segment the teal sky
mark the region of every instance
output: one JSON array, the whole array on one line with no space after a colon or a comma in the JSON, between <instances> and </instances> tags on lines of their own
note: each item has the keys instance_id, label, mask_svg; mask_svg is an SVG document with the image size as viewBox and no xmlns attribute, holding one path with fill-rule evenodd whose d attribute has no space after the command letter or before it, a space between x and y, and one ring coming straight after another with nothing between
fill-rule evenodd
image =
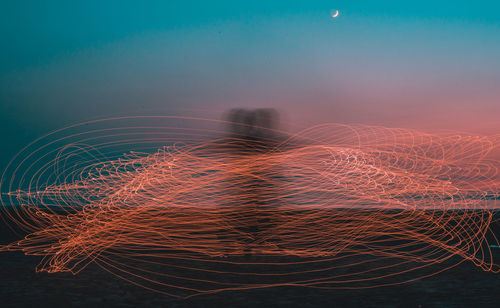
<instances>
[{"instance_id":1,"label":"teal sky","mask_svg":"<svg viewBox=\"0 0 500 308\"><path fill-rule=\"evenodd\" d=\"M0 5L0 89L1 135L13 150L35 137L54 129L85 120L120 115L183 113L217 117L230 107L274 107L280 109L290 121L360 123L432 129L439 128L498 133L500 106L500 2L496 1L153 1L11 1ZM331 10L340 10L339 18L330 17Z\"/></svg>"},{"instance_id":2,"label":"teal sky","mask_svg":"<svg viewBox=\"0 0 500 308\"><path fill-rule=\"evenodd\" d=\"M124 1L12 1L2 4L1 17L2 35L3 39L1 45L4 55L1 59L2 74L14 69L40 65L72 52L91 47L100 47L111 42L122 40L130 36L183 29L201 28L226 21L232 21L250 24L265 20L294 16L304 20L317 17L319 25L323 15L327 17L331 9L341 10L341 19L366 17L379 20L379 25L389 25L396 20L417 21L431 21L457 25L455 36L460 37L462 29L477 26L493 27L498 31L500 3L496 1L311 1L162 1ZM483 32L484 39L488 39L488 32Z\"/></svg>"}]
</instances>

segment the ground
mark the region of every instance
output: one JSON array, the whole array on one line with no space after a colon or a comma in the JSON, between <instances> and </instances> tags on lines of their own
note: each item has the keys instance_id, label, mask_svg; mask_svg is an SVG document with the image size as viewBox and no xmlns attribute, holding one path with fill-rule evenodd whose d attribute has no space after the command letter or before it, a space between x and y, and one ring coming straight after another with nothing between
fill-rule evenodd
<instances>
[{"instance_id":1,"label":"ground","mask_svg":"<svg viewBox=\"0 0 500 308\"><path fill-rule=\"evenodd\" d=\"M26 256L19 252L1 252L0 257L0 296L3 307L150 307L166 306L171 307L352 307L498 307L500 303L500 274L485 272L470 262L463 262L458 266L435 276L401 285L360 290L322 290L299 287L282 287L242 291L233 291L197 296L187 299L179 299L156 293L133 285L110 274L95 265L91 265L75 276L69 273L60 273L52 274L35 272L35 266L41 261L39 256ZM0 244L16 238L3 225Z\"/></svg>"}]
</instances>

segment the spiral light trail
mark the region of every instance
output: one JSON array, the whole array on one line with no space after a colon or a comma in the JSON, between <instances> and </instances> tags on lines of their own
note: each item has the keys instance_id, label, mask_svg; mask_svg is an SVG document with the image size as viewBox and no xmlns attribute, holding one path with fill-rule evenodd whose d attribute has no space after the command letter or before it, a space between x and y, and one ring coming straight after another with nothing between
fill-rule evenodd
<instances>
[{"instance_id":1,"label":"spiral light trail","mask_svg":"<svg viewBox=\"0 0 500 308\"><path fill-rule=\"evenodd\" d=\"M366 288L403 283L438 273L467 260L484 270L499 273L494 247L500 244L491 229L498 204L500 188L499 163L491 154L498 150L498 136L477 136L456 133L432 134L412 130L356 125L327 124L312 127L287 137L277 138L263 146L235 136L223 136L223 130L209 125L224 125L223 121L174 117L131 117L89 122L54 132L30 144L12 160L1 180L2 203L10 224L23 229L28 234L19 241L0 247L4 251L20 250L26 254L43 256L37 271L78 273L91 262L130 282L161 293L183 297L223 291L282 286L303 286L317 288ZM272 136L283 135L274 130ZM246 153L240 150L243 142Z\"/></svg>"}]
</instances>

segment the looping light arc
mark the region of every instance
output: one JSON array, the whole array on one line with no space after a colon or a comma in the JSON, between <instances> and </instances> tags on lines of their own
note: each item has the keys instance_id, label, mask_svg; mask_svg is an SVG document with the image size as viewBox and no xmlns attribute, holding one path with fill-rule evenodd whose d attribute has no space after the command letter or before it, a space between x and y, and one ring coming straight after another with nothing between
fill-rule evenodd
<instances>
[{"instance_id":1,"label":"looping light arc","mask_svg":"<svg viewBox=\"0 0 500 308\"><path fill-rule=\"evenodd\" d=\"M26 238L0 248L4 251L18 250L44 258L36 270L51 273L65 271L77 273L92 263L126 280L164 294L183 297L224 291L291 285L318 288L365 288L402 283L437 273L467 260L484 270L497 273L499 268L491 248L500 243L491 229L499 195L499 163L488 155L498 149L498 136L477 136L461 134L439 135L410 130L358 125L329 124L312 127L280 140L271 147L245 155L227 149L240 141L237 136L225 137L222 121L173 117L131 117L95 121L69 127L35 141L14 158L2 177L1 183L3 208L11 223L27 232ZM243 259L249 251L261 259Z\"/></svg>"}]
</instances>

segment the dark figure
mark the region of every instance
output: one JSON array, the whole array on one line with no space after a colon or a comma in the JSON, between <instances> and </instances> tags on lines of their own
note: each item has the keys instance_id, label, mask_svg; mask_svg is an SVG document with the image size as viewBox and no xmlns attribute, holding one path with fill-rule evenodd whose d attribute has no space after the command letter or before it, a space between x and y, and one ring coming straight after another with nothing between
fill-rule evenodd
<instances>
[{"instance_id":1,"label":"dark figure","mask_svg":"<svg viewBox=\"0 0 500 308\"><path fill-rule=\"evenodd\" d=\"M225 218L233 230L238 234L237 239L244 248L247 255L253 249L276 250L277 235L274 231L278 223L277 210L279 197L278 192L278 184L276 180L279 172L275 158L279 137L273 129L277 129L278 121L278 113L273 109L259 109L253 110L235 109L228 112L229 131L230 135L225 145L229 158L229 166L233 166L234 170L228 170L228 184L230 191L229 203L230 209Z\"/></svg>"}]
</instances>

